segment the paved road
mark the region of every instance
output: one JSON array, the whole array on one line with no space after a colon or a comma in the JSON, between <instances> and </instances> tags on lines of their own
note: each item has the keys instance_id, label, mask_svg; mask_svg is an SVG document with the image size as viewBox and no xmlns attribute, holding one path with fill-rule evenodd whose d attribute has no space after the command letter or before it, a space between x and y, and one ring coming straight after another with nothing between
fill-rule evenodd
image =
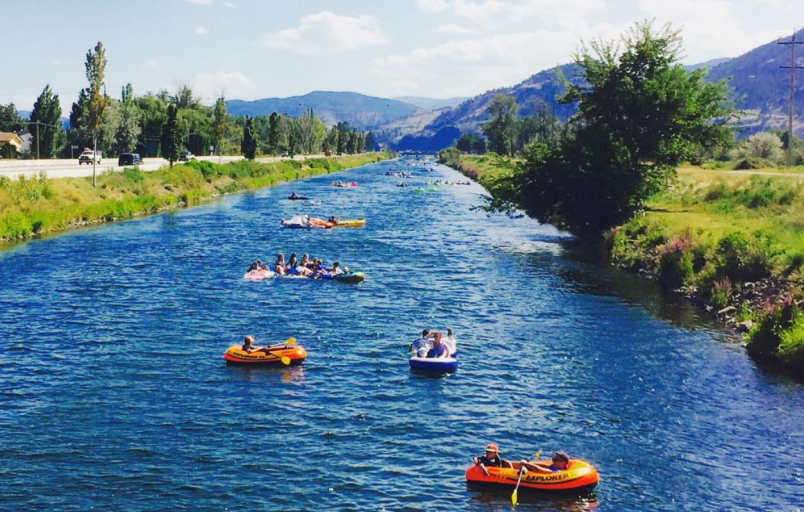
<instances>
[{"instance_id":1,"label":"paved road","mask_svg":"<svg viewBox=\"0 0 804 512\"><path fill-rule=\"evenodd\" d=\"M44 172L48 178L83 177L92 176L92 165L78 164L76 160L42 160L38 161L24 160L16 160L0 161L0 176L5 176L11 179L16 179L20 176L33 177L37 176L40 172ZM143 171L155 171L169 164L166 159L159 158L145 158L143 164L138 167ZM95 171L99 174L105 171L119 171L124 169L117 165L117 160L109 158L97 166ZM281 160L287 160L287 157L261 157L256 160L262 163L269 163ZM227 163L243 159L243 156L224 156L220 158L220 163ZM296 155L295 160L301 160L308 158L320 158L325 155ZM199 160L207 160L218 163L220 157L195 157Z\"/></svg>"}]
</instances>

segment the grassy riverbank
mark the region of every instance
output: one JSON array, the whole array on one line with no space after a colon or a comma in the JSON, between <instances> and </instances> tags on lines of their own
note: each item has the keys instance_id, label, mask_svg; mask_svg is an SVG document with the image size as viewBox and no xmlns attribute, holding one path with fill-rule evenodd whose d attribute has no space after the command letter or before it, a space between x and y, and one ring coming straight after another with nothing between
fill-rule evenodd
<instances>
[{"instance_id":1,"label":"grassy riverbank","mask_svg":"<svg viewBox=\"0 0 804 512\"><path fill-rule=\"evenodd\" d=\"M257 189L296 179L343 170L390 158L386 152L339 157L313 159L302 161L284 161L266 164L242 160L220 166L206 161L196 161L152 172L143 172L135 168L128 168L121 172L105 173L99 177L97 188L92 187L91 178L29 179L10 180L0 176L0 241L7 242L86 225L145 215L183 206L190 206L222 195Z\"/></svg>"},{"instance_id":2,"label":"grassy riverbank","mask_svg":"<svg viewBox=\"0 0 804 512\"><path fill-rule=\"evenodd\" d=\"M756 358L798 369L804 368L804 313L800 312L797 301L804 297L804 169L765 169L751 173L711 170L688 166L679 169L677 179L667 191L652 198L643 214L606 234L603 246L612 264L655 280L667 288L680 291L729 324L746 333L746 347ZM508 185L508 179L515 171L515 162L494 155L457 157L453 152L445 162L480 182L494 195Z\"/></svg>"}]
</instances>

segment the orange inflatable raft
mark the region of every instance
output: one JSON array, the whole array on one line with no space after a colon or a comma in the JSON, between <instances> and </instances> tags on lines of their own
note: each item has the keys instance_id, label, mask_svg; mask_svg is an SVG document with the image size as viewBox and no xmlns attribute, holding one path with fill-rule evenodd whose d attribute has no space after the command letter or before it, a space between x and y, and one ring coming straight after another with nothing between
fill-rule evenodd
<instances>
[{"instance_id":1,"label":"orange inflatable raft","mask_svg":"<svg viewBox=\"0 0 804 512\"><path fill-rule=\"evenodd\" d=\"M300 346L283 344L254 350L250 352L243 351L240 345L236 345L231 347L225 352L224 357L227 363L231 364L247 366L280 366L287 365L292 366L301 365L304 361L307 354L305 349Z\"/></svg>"},{"instance_id":2,"label":"orange inflatable raft","mask_svg":"<svg viewBox=\"0 0 804 512\"><path fill-rule=\"evenodd\" d=\"M520 489L528 489L539 492L558 493L580 493L587 492L595 488L599 481L597 470L588 462L578 459L571 459L567 470L551 473L539 473L531 471L522 476ZM473 465L466 469L466 479L468 484L479 487L514 488L518 480L520 464L513 461L514 468L505 468L491 467L487 468L489 475L485 475L480 467ZM550 460L544 461L549 465Z\"/></svg>"}]
</instances>

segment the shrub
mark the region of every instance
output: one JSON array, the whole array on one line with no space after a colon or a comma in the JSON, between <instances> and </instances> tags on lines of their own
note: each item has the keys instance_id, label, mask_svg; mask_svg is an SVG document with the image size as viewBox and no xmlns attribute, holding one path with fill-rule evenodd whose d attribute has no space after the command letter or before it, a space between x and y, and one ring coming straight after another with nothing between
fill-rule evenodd
<instances>
[{"instance_id":1,"label":"shrub","mask_svg":"<svg viewBox=\"0 0 804 512\"><path fill-rule=\"evenodd\" d=\"M753 135L744 141L733 153L734 158L753 159L751 158L769 160L773 162L778 162L784 157L784 153L782 149L783 143L779 136L773 133L766 132L762 132Z\"/></svg>"},{"instance_id":2,"label":"shrub","mask_svg":"<svg viewBox=\"0 0 804 512\"><path fill-rule=\"evenodd\" d=\"M760 169L764 168L773 167L773 163L767 160L761 158L752 157L748 158L743 158L738 160L734 167L735 170L749 170Z\"/></svg>"},{"instance_id":3,"label":"shrub","mask_svg":"<svg viewBox=\"0 0 804 512\"><path fill-rule=\"evenodd\" d=\"M754 356L766 359L778 359L778 353L783 334L798 324L802 323L801 314L792 298L788 297L782 303L774 305L767 305L759 315L757 322L748 335L746 348ZM795 349L800 343L800 337L798 342L793 339L795 333L788 335L788 350ZM793 330L801 329L799 327Z\"/></svg>"},{"instance_id":4,"label":"shrub","mask_svg":"<svg viewBox=\"0 0 804 512\"><path fill-rule=\"evenodd\" d=\"M670 288L677 288L689 283L693 275L693 245L691 233L687 230L674 238L661 249L659 258L658 275L659 282L664 286Z\"/></svg>"},{"instance_id":5,"label":"shrub","mask_svg":"<svg viewBox=\"0 0 804 512\"><path fill-rule=\"evenodd\" d=\"M804 315L799 313L795 317L788 328L781 333L778 349L778 358L784 364L804 367Z\"/></svg>"},{"instance_id":6,"label":"shrub","mask_svg":"<svg viewBox=\"0 0 804 512\"><path fill-rule=\"evenodd\" d=\"M136 184L143 182L145 178L143 174L138 167L129 167L124 169L122 173L126 180Z\"/></svg>"},{"instance_id":7,"label":"shrub","mask_svg":"<svg viewBox=\"0 0 804 512\"><path fill-rule=\"evenodd\" d=\"M778 254L778 250L774 246L770 237L761 233L755 233L750 238L739 232L735 232L721 239L715 252L717 276L728 278L735 282L743 282L761 279L769 276L773 266L773 261Z\"/></svg>"},{"instance_id":8,"label":"shrub","mask_svg":"<svg viewBox=\"0 0 804 512\"><path fill-rule=\"evenodd\" d=\"M710 304L717 310L721 310L727 306L732 294L732 286L731 281L727 278L714 282L710 294Z\"/></svg>"}]
</instances>

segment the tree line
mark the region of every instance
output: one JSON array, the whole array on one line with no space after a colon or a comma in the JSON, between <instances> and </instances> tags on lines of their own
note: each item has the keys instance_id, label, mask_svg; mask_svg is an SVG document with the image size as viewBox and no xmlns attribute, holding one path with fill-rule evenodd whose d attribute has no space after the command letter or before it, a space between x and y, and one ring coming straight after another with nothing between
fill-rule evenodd
<instances>
[{"instance_id":1,"label":"tree line","mask_svg":"<svg viewBox=\"0 0 804 512\"><path fill-rule=\"evenodd\" d=\"M243 154L251 158L261 155L332 153L357 153L375 150L376 141L372 132L365 133L342 122L330 128L309 109L298 119L275 112L270 115L250 117L229 115L223 96L218 98L214 106L204 106L186 84L171 94L167 90L136 96L132 84L124 85L118 98L107 95L104 80L106 61L104 45L99 44L87 53L86 61L87 87L81 90L69 113L69 124L64 128L59 95L47 84L37 99L29 119L22 119L13 103L0 106L0 131L18 132L27 128L32 136L31 151L24 155L3 155L30 158L72 158L75 150L98 148L107 157L135 151L145 156L162 156L174 162L183 149L199 155L220 154Z\"/></svg>"}]
</instances>

